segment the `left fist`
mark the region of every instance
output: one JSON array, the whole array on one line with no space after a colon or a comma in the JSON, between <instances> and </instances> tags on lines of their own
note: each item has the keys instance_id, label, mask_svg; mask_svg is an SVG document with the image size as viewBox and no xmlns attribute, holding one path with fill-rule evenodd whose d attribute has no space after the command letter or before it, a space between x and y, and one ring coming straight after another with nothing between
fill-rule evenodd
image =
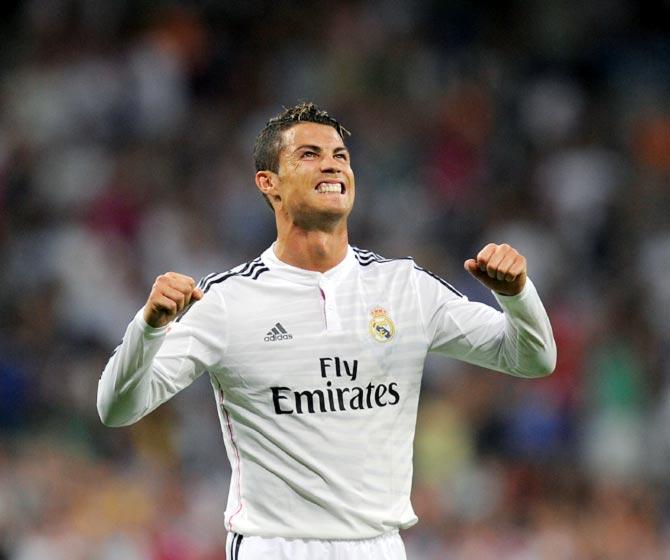
<instances>
[{"instance_id":1,"label":"left fist","mask_svg":"<svg viewBox=\"0 0 670 560\"><path fill-rule=\"evenodd\" d=\"M504 243L499 245L490 242L478 253L475 259L469 259L464 262L464 268L479 281L487 287L497 293L510 296L519 294L525 285L527 276L527 265L525 257L509 245Z\"/></svg>"}]
</instances>

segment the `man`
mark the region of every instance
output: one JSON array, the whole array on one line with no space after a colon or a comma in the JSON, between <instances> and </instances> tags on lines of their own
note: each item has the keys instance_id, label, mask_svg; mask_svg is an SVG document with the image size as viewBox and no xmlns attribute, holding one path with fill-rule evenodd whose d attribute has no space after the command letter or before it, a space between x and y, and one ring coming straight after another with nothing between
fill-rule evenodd
<instances>
[{"instance_id":1,"label":"man","mask_svg":"<svg viewBox=\"0 0 670 560\"><path fill-rule=\"evenodd\" d=\"M122 427L140 419L207 371L213 386L232 475L225 518L229 559L404 559L406 554L398 531L417 522L409 500L412 471L412 448L422 370L428 350L522 377L540 377L554 369L556 352L549 321L526 271L526 259L508 245L489 244L464 264L467 270L494 293L504 312L470 301L445 281L415 264L411 258L389 259L348 245L347 220L355 199L355 180L344 138L348 133L333 117L305 102L270 120L255 142L256 184L276 214L277 241L258 258L225 273L208 275L197 284L188 276L171 272L158 277L145 305L128 327L122 343L107 364L98 387L98 410L104 424Z\"/></svg>"}]
</instances>

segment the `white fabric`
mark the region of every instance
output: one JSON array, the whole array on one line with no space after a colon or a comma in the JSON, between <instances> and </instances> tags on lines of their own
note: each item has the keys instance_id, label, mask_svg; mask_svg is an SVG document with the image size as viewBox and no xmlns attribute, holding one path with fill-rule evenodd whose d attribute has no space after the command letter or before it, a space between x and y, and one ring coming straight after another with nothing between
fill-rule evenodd
<instances>
[{"instance_id":1,"label":"white fabric","mask_svg":"<svg viewBox=\"0 0 670 560\"><path fill-rule=\"evenodd\" d=\"M227 560L384 560L407 560L405 549L401 538L397 530L374 538L357 540L341 540L287 539L279 537L268 538L253 536L245 536L229 533L227 537Z\"/></svg>"},{"instance_id":2,"label":"white fabric","mask_svg":"<svg viewBox=\"0 0 670 560\"><path fill-rule=\"evenodd\" d=\"M389 260L350 248L344 261L325 273L306 271L280 262L270 247L256 261L233 270L233 274L209 276L202 284L207 292L180 320L161 330L148 327L139 311L104 371L98 388L98 411L106 425L127 426L143 417L207 371L214 389L225 445L233 471L224 523L228 531L257 536L312 539L366 539L413 525L418 520L410 504L413 442L423 364L429 350L523 377L543 376L554 368L556 350L549 322L532 282L528 281L521 295L497 298L505 314L481 303L471 302L436 277L415 266L412 259Z\"/></svg>"}]
</instances>

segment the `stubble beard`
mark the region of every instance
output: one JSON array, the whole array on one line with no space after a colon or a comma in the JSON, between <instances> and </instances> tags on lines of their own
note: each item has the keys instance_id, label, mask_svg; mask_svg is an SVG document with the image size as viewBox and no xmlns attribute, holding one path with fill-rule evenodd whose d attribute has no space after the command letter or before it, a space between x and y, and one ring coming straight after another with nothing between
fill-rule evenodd
<instances>
[{"instance_id":1,"label":"stubble beard","mask_svg":"<svg viewBox=\"0 0 670 560\"><path fill-rule=\"evenodd\" d=\"M304 204L295 214L293 218L294 225L305 231L321 231L325 233L333 233L338 227L346 223L351 210L350 209L341 211L317 210Z\"/></svg>"}]
</instances>

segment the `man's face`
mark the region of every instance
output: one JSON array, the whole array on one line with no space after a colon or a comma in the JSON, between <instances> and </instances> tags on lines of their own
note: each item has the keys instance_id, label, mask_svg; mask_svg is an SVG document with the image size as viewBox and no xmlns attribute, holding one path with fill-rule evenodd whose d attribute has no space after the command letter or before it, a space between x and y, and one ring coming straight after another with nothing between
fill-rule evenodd
<instances>
[{"instance_id":1,"label":"man's face","mask_svg":"<svg viewBox=\"0 0 670 560\"><path fill-rule=\"evenodd\" d=\"M275 210L286 213L290 220L297 225L306 229L330 229L348 217L353 206L355 191L354 174L350 165L350 155L336 129L331 126L313 123L300 123L283 132L283 142L279 157L276 191L282 202Z\"/></svg>"}]
</instances>

